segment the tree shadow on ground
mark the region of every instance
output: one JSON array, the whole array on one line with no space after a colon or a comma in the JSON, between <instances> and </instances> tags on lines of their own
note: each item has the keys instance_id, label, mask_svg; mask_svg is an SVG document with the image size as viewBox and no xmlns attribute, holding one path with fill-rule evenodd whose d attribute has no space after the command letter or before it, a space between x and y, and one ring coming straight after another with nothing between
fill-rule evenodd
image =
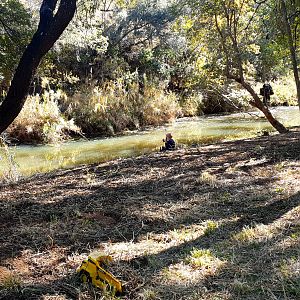
<instances>
[{"instance_id":1,"label":"tree shadow on ground","mask_svg":"<svg viewBox=\"0 0 300 300\"><path fill-rule=\"evenodd\" d=\"M275 164L285 159L293 161L299 159L299 134L291 133L282 137L279 143L276 137L265 137L254 140L230 142L182 150L173 153L155 154L134 159L126 159L104 164L78 168L35 177L13 186L3 186L0 198L1 221L0 226L0 265L12 268L15 260L22 257L27 250L33 254L51 252L54 248L64 249L63 256L87 252L105 243L115 244L128 242L138 244L150 234L158 235L189 226L200 225L210 219L221 224L212 234L202 234L194 239L171 246L156 253L138 254L124 260L119 259L119 264L137 273L139 278L147 277L149 282L155 279L158 273L172 265L183 261L193 248L217 248L226 243L246 226L257 224L270 224L300 205L299 193L289 196L273 189L279 180L273 173ZM50 294L63 290L58 287L69 282L68 276L56 281L54 272L53 276L49 276L49 284L29 284L33 299L38 293L48 289ZM218 276L208 276L200 282L199 288L222 289L222 285L213 286L212 282L218 282ZM46 265L31 273L31 278L48 278L42 272L52 266ZM254 172L261 168L261 173L270 167L270 172L265 176L253 176ZM232 271L224 284L228 287L234 278ZM251 246L247 245L241 252L251 253ZM17 292L14 299L24 299L22 293ZM136 299L134 294L128 294L128 299ZM229 254L224 251L220 256ZM210 177L203 176L208 173ZM54 282L57 287L53 288Z\"/></svg>"}]
</instances>

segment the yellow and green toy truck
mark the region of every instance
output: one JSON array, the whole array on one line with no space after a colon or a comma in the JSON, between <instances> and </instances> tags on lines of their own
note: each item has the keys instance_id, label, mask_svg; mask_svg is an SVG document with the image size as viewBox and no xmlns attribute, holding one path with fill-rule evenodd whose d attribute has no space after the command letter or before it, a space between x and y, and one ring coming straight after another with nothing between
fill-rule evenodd
<instances>
[{"instance_id":1,"label":"yellow and green toy truck","mask_svg":"<svg viewBox=\"0 0 300 300\"><path fill-rule=\"evenodd\" d=\"M100 264L107 264L112 261L112 257L105 255L101 255L97 257L91 255L83 261L81 265L77 270L82 281L85 282L91 282L95 286L101 288L102 290L106 290L111 286L116 292L122 293L122 286L121 282L117 279L109 272L104 269Z\"/></svg>"}]
</instances>

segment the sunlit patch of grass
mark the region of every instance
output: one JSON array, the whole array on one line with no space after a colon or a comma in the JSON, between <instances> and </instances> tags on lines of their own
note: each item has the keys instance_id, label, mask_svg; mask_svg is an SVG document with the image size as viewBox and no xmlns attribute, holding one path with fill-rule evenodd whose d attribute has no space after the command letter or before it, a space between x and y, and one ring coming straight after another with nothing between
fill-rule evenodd
<instances>
[{"instance_id":1,"label":"sunlit patch of grass","mask_svg":"<svg viewBox=\"0 0 300 300\"><path fill-rule=\"evenodd\" d=\"M250 171L251 176L259 177L264 178L269 178L273 177L275 173L273 168L261 167L255 167L257 168L252 168Z\"/></svg>"},{"instance_id":2,"label":"sunlit patch of grass","mask_svg":"<svg viewBox=\"0 0 300 300\"><path fill-rule=\"evenodd\" d=\"M16 274L4 267L0 267L0 288L5 289L16 289L20 287L21 285L21 281L19 277Z\"/></svg>"},{"instance_id":3,"label":"sunlit patch of grass","mask_svg":"<svg viewBox=\"0 0 300 300\"><path fill-rule=\"evenodd\" d=\"M163 269L162 270L159 275L162 280L166 284L170 286L176 284L184 285L186 286L192 284L198 284L207 276L212 276L218 274L221 269L226 265L226 261L218 259L209 249L200 249L194 248L183 260L175 264L173 264Z\"/></svg>"},{"instance_id":4,"label":"sunlit patch of grass","mask_svg":"<svg viewBox=\"0 0 300 300\"><path fill-rule=\"evenodd\" d=\"M240 232L236 234L232 237L234 241L243 243L258 242L265 241L271 239L277 231L276 226L270 226L262 224L259 224L254 227L246 226Z\"/></svg>"},{"instance_id":5,"label":"sunlit patch of grass","mask_svg":"<svg viewBox=\"0 0 300 300\"><path fill-rule=\"evenodd\" d=\"M256 238L256 234L255 229L248 226L245 226L242 231L234 235L233 238L234 240L242 242L248 242L254 240Z\"/></svg>"},{"instance_id":6,"label":"sunlit patch of grass","mask_svg":"<svg viewBox=\"0 0 300 300\"><path fill-rule=\"evenodd\" d=\"M186 262L196 268L207 267L209 267L210 266L212 261L213 261L213 255L212 255L210 250L208 249L196 249L196 248L191 251L190 256L189 255L186 259Z\"/></svg>"},{"instance_id":7,"label":"sunlit patch of grass","mask_svg":"<svg viewBox=\"0 0 300 300\"><path fill-rule=\"evenodd\" d=\"M185 226L163 233L158 234L152 233L147 234L144 238L138 240L138 242L118 243L107 245L110 253L114 253L118 256L120 255L124 255L128 257L135 257L142 256L147 258L147 263L155 265L160 262L154 262L151 254L155 254L168 248L180 245L186 242L195 240L204 234L205 225L201 224L202 225Z\"/></svg>"},{"instance_id":8,"label":"sunlit patch of grass","mask_svg":"<svg viewBox=\"0 0 300 300\"><path fill-rule=\"evenodd\" d=\"M282 261L280 265L279 270L281 276L286 279L292 279L298 277L300 277L300 258L298 257L293 257L289 259Z\"/></svg>"},{"instance_id":9,"label":"sunlit patch of grass","mask_svg":"<svg viewBox=\"0 0 300 300\"><path fill-rule=\"evenodd\" d=\"M194 248L190 253L190 254L185 260L186 263L196 269L202 269L206 270L206 272L214 274L218 268L224 264L224 261L221 260L214 256L214 254L208 249L200 249Z\"/></svg>"},{"instance_id":10,"label":"sunlit patch of grass","mask_svg":"<svg viewBox=\"0 0 300 300\"><path fill-rule=\"evenodd\" d=\"M207 171L203 171L199 177L198 177L196 182L199 184L206 184L210 186L215 187L217 184L217 179L216 175L212 174Z\"/></svg>"},{"instance_id":11,"label":"sunlit patch of grass","mask_svg":"<svg viewBox=\"0 0 300 300\"><path fill-rule=\"evenodd\" d=\"M276 187L274 191L279 194L282 194L283 193L285 189L282 187Z\"/></svg>"},{"instance_id":12,"label":"sunlit patch of grass","mask_svg":"<svg viewBox=\"0 0 300 300\"><path fill-rule=\"evenodd\" d=\"M183 262L179 262L181 263L173 264L163 269L162 270L159 275L161 277L162 281L169 285L176 284L188 284L197 282L205 277L205 270L200 269L196 269L190 265Z\"/></svg>"},{"instance_id":13,"label":"sunlit patch of grass","mask_svg":"<svg viewBox=\"0 0 300 300\"><path fill-rule=\"evenodd\" d=\"M282 171L286 166L286 162L284 161L282 161L274 165L275 170L278 171Z\"/></svg>"},{"instance_id":14,"label":"sunlit patch of grass","mask_svg":"<svg viewBox=\"0 0 300 300\"><path fill-rule=\"evenodd\" d=\"M212 220L208 220L204 223L205 227L204 232L205 235L209 235L216 231L218 227L218 223Z\"/></svg>"},{"instance_id":15,"label":"sunlit patch of grass","mask_svg":"<svg viewBox=\"0 0 300 300\"><path fill-rule=\"evenodd\" d=\"M158 295L158 292L152 288L146 288L142 290L139 294L139 299L144 300L151 300L160 299Z\"/></svg>"},{"instance_id":16,"label":"sunlit patch of grass","mask_svg":"<svg viewBox=\"0 0 300 300\"><path fill-rule=\"evenodd\" d=\"M203 226L198 225L194 225L192 226L184 226L181 228L172 230L165 234L164 233L165 239L166 240L171 241L175 241L180 242L193 240L200 237L202 234L203 236Z\"/></svg>"}]
</instances>

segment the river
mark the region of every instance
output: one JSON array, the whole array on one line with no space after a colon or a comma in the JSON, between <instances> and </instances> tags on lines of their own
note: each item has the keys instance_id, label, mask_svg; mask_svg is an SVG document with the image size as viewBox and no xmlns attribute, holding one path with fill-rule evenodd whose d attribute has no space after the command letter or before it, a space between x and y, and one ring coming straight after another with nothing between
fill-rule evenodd
<instances>
[{"instance_id":1,"label":"river","mask_svg":"<svg viewBox=\"0 0 300 300\"><path fill-rule=\"evenodd\" d=\"M270 124L257 112L249 113L241 113L226 115L219 115L180 119L173 123L157 128L152 128L144 131L126 134L122 136L100 139L87 140L83 139L72 141L62 143L58 145L42 145L34 146L22 145L9 148L18 171L23 176L27 176L41 172L48 172L55 169L71 167L83 164L96 163L102 162L122 157L130 157L155 151L159 151L159 147L163 145L162 140L167 132L171 132L178 145L182 146L194 144L199 144L257 136L255 135L264 130L273 130ZM279 107L272 109L272 113L286 126L300 126L300 115L298 107ZM7 155L2 147L0 154L0 175L7 173L9 169Z\"/></svg>"}]
</instances>

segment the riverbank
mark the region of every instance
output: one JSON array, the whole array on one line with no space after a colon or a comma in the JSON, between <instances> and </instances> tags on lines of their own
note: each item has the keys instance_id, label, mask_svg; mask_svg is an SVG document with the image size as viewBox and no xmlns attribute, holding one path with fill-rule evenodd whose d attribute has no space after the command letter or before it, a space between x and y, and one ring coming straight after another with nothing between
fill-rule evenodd
<instances>
[{"instance_id":1,"label":"riverbank","mask_svg":"<svg viewBox=\"0 0 300 300\"><path fill-rule=\"evenodd\" d=\"M261 116L254 112L250 114L242 114L216 115L208 117L184 118L166 126L148 128L148 130L110 138L102 139L83 139L66 142L53 145L26 146L22 145L15 147L10 147L8 153L4 148L0 149L0 184L2 179L12 182L15 178L26 177L38 173L52 171L56 169L77 167L83 164L101 163L119 158L134 157L144 154L158 151L159 147L163 145L162 139L167 132L171 132L175 138L176 142L180 148L192 145L199 145L229 140L254 137L263 133L261 132L269 132L273 134L271 125ZM272 109L272 113L287 127L300 126L300 116L298 107L279 107L275 109Z\"/></svg>"},{"instance_id":2,"label":"riverbank","mask_svg":"<svg viewBox=\"0 0 300 300\"><path fill-rule=\"evenodd\" d=\"M189 299L298 299L300 295L300 174L300 152L299 129L294 129L290 133L194 147L167 153L155 153L131 159L120 159L100 164L88 165L32 177L14 185L2 185L0 195L1 214L0 231L0 299L115 299L87 285L81 284L75 280L75 269L91 250L99 249L113 256L114 261L110 269L125 285L126 292L120 299Z\"/></svg>"}]
</instances>

